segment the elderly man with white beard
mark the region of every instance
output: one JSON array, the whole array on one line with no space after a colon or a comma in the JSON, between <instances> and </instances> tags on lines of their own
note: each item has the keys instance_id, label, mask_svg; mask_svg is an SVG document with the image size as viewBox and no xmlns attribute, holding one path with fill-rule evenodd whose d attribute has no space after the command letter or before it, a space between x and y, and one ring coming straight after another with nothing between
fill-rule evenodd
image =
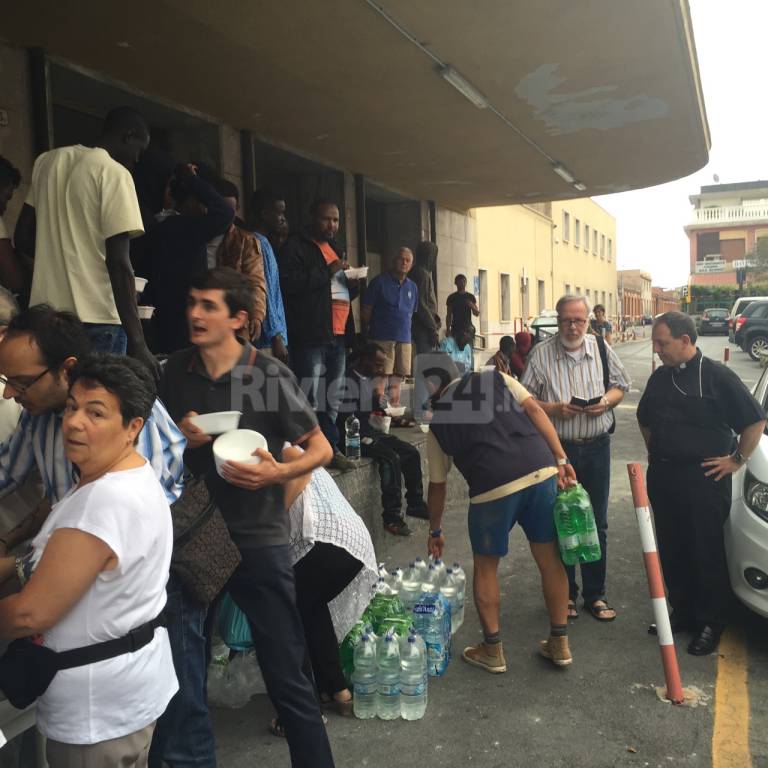
<instances>
[{"instance_id":1,"label":"elderly man with white beard","mask_svg":"<svg viewBox=\"0 0 768 768\"><path fill-rule=\"evenodd\" d=\"M589 494L594 512L601 549L601 560L581 564L582 594L585 609L597 620L607 622L616 619L616 613L606 600L607 513L610 482L610 434L614 431L615 421L612 411L621 401L630 387L630 379L618 356L602 338L588 333L589 306L582 296L565 295L557 301L558 334L536 345L529 354L521 382L538 401L553 423L566 454L584 488ZM574 566L567 566L569 582L569 619L579 617L576 602L579 592Z\"/></svg>"}]
</instances>

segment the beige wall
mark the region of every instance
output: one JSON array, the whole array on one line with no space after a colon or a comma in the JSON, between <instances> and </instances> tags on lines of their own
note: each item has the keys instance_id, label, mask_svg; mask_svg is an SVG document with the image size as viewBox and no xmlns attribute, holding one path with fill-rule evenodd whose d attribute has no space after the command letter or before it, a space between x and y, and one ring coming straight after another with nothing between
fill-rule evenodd
<instances>
[{"instance_id":1,"label":"beige wall","mask_svg":"<svg viewBox=\"0 0 768 768\"><path fill-rule=\"evenodd\" d=\"M546 309L552 309L559 293L553 290L552 274L553 238L552 222L549 217L527 206L505 206L476 209L478 248L478 268L486 273L487 301L481 308L481 327L487 336L489 350L497 349L499 337L521 330L522 322L534 317ZM508 276L509 296L509 319L503 319L502 298L506 276Z\"/></svg>"},{"instance_id":2,"label":"beige wall","mask_svg":"<svg viewBox=\"0 0 768 768\"><path fill-rule=\"evenodd\" d=\"M460 213L437 206L436 211L436 241L439 250L437 264L437 289L438 311L444 325L447 296L455 290L454 283L455 275L461 273L466 275L468 280L468 291L473 292L474 277L478 275L478 256L477 223L474 212Z\"/></svg>"},{"instance_id":3,"label":"beige wall","mask_svg":"<svg viewBox=\"0 0 768 768\"><path fill-rule=\"evenodd\" d=\"M554 270L555 292L559 295L569 292L587 296L591 305L601 303L605 305L607 314L611 317L616 317L618 313L616 257L617 250L615 219L589 197L565 202L552 202L552 216L555 227L554 248ZM585 227L589 228L589 249L586 248ZM565 214L569 215L566 233ZM597 234L597 249L593 246ZM577 238L577 222L579 230Z\"/></svg>"},{"instance_id":4,"label":"beige wall","mask_svg":"<svg viewBox=\"0 0 768 768\"><path fill-rule=\"evenodd\" d=\"M0 90L0 108L8 112L8 125L0 127L0 153L22 172L22 183L9 204L4 220L11 235L27 191L34 159L33 155L31 117L29 102L28 74L26 52L22 49L8 47L0 44L0 82L3 86Z\"/></svg>"}]
</instances>

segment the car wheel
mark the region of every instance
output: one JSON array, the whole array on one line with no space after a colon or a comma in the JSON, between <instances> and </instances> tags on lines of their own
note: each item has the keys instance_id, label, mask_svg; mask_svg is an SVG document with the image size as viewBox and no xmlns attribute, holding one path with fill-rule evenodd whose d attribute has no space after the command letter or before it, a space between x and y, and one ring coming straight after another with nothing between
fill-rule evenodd
<instances>
[{"instance_id":1,"label":"car wheel","mask_svg":"<svg viewBox=\"0 0 768 768\"><path fill-rule=\"evenodd\" d=\"M768 352L768 337L763 335L759 335L751 338L747 343L746 350L752 359L756 361L760 360L761 354Z\"/></svg>"}]
</instances>

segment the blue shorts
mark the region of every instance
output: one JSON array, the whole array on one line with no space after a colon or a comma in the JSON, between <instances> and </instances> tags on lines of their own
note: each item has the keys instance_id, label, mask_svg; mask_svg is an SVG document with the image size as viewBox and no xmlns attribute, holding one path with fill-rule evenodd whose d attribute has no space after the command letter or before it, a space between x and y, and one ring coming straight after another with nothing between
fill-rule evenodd
<instances>
[{"instance_id":1,"label":"blue shorts","mask_svg":"<svg viewBox=\"0 0 768 768\"><path fill-rule=\"evenodd\" d=\"M482 503L469 503L468 526L473 554L501 557L508 553L508 540L511 529L519 522L529 542L534 543L546 543L556 539L553 509L557 491L557 478L555 476L499 499Z\"/></svg>"}]
</instances>

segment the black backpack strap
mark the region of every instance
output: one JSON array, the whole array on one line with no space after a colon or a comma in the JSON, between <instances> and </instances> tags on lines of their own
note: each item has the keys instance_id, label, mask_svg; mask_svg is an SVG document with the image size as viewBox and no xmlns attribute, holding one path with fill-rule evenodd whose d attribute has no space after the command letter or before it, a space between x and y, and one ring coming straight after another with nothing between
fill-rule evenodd
<instances>
[{"instance_id":1,"label":"black backpack strap","mask_svg":"<svg viewBox=\"0 0 768 768\"><path fill-rule=\"evenodd\" d=\"M609 388L609 370L606 343L603 337L599 335L595 335L603 370L603 374L604 392L607 392Z\"/></svg>"},{"instance_id":2,"label":"black backpack strap","mask_svg":"<svg viewBox=\"0 0 768 768\"><path fill-rule=\"evenodd\" d=\"M58 670L73 668L95 663L121 655L134 652L147 645L153 640L156 628L167 625L167 618L164 611L154 619L132 630L123 637L57 653L57 666Z\"/></svg>"},{"instance_id":3,"label":"black backpack strap","mask_svg":"<svg viewBox=\"0 0 768 768\"><path fill-rule=\"evenodd\" d=\"M607 345L603 337L597 334L595 337L597 343L603 370L604 393L608 391L609 387L609 371L608 360ZM612 434L615 430L616 425L615 414L611 410L612 424L608 431L608 434Z\"/></svg>"}]
</instances>

